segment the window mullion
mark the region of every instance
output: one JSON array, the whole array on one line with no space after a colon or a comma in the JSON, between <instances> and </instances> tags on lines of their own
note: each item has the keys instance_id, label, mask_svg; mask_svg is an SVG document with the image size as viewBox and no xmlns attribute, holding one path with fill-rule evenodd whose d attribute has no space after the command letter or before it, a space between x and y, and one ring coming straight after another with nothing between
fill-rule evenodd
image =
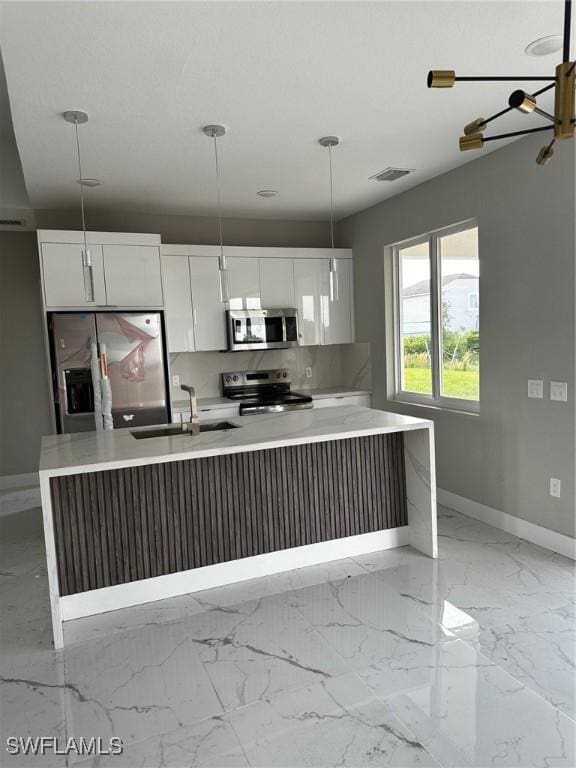
<instances>
[{"instance_id":1,"label":"window mullion","mask_svg":"<svg viewBox=\"0 0 576 768\"><path fill-rule=\"evenodd\" d=\"M438 244L438 239L436 235L431 235L429 246L430 250L431 318L432 375L432 384L433 398L438 401L441 397L442 355L442 334L441 311L441 281L439 265Z\"/></svg>"}]
</instances>

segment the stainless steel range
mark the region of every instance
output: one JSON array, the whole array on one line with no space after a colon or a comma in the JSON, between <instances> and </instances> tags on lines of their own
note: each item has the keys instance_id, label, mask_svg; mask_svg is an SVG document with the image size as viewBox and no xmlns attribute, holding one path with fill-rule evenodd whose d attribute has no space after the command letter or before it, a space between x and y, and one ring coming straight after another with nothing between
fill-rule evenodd
<instances>
[{"instance_id":1,"label":"stainless steel range","mask_svg":"<svg viewBox=\"0 0 576 768\"><path fill-rule=\"evenodd\" d=\"M247 414L279 412L312 408L312 398L306 395L290 391L291 380L288 369L276 369L272 370L248 371L239 371L222 373L222 389L224 397L240 403L240 415Z\"/></svg>"}]
</instances>

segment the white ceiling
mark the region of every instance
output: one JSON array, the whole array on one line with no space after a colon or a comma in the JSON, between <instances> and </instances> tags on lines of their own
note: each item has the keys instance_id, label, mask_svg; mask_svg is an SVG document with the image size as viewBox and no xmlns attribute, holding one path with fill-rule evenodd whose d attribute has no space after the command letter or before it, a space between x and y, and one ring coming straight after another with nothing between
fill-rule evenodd
<instances>
[{"instance_id":1,"label":"white ceiling","mask_svg":"<svg viewBox=\"0 0 576 768\"><path fill-rule=\"evenodd\" d=\"M66 108L87 110L91 121L81 128L85 176L102 178L106 186L88 192L88 205L96 207L209 215L215 212L212 145L200 130L206 123L221 122L230 129L220 143L225 215L313 219L326 217L328 208L328 157L316 140L327 133L341 135L343 144L333 151L337 218L359 210L481 155L475 152L458 153L457 140L465 123L503 108L514 85L457 85L454 89L428 90L425 83L428 68L453 68L460 74L552 74L560 54L536 60L522 51L530 40L562 30L562 1L460 2L3 2L1 8L1 41L15 132L30 202L35 209L76 205L74 128L59 117ZM415 174L394 183L368 181L368 177L390 165L416 168ZM493 133L540 125L542 119L517 113L499 120ZM279 189L278 197L264 200L254 194L261 188ZM483 152L502 146L494 141Z\"/></svg>"}]
</instances>

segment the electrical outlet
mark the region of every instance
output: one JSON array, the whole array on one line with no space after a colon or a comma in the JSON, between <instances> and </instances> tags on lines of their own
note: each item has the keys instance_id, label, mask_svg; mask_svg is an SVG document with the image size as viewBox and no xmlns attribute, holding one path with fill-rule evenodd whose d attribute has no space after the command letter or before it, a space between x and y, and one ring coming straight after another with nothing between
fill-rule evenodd
<instances>
[{"instance_id":1,"label":"electrical outlet","mask_svg":"<svg viewBox=\"0 0 576 768\"><path fill-rule=\"evenodd\" d=\"M180 379L179 375L173 375L172 378L172 382L173 386L178 387L180 386Z\"/></svg>"},{"instance_id":2,"label":"electrical outlet","mask_svg":"<svg viewBox=\"0 0 576 768\"><path fill-rule=\"evenodd\" d=\"M561 498L561 480L556 478L550 478L550 496L557 498Z\"/></svg>"},{"instance_id":3,"label":"electrical outlet","mask_svg":"<svg viewBox=\"0 0 576 768\"><path fill-rule=\"evenodd\" d=\"M543 399L543 380L528 380L528 397L530 398Z\"/></svg>"},{"instance_id":4,"label":"electrical outlet","mask_svg":"<svg viewBox=\"0 0 576 768\"><path fill-rule=\"evenodd\" d=\"M306 367L305 370L305 374L306 378L312 378L313 373L312 372L312 368L310 367Z\"/></svg>"},{"instance_id":5,"label":"electrical outlet","mask_svg":"<svg viewBox=\"0 0 576 768\"><path fill-rule=\"evenodd\" d=\"M550 381L550 400L555 401L567 402L567 382Z\"/></svg>"}]
</instances>

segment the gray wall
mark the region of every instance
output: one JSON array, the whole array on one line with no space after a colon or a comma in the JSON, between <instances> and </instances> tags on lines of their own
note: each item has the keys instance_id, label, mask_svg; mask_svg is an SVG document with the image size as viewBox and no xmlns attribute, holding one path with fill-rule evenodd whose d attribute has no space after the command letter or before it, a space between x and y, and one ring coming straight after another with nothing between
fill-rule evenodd
<instances>
[{"instance_id":1,"label":"gray wall","mask_svg":"<svg viewBox=\"0 0 576 768\"><path fill-rule=\"evenodd\" d=\"M218 235L217 219L213 217L200 217L165 214L154 214L125 211L100 211L91 209L88 198L87 209L87 228L101 231L155 233L162 234L162 243L216 244ZM224 219L223 231L225 244L232 245L303 247L329 247L329 222L264 219ZM35 210L35 221L38 229L81 229L79 210ZM93 194L98 194L99 190L94 190Z\"/></svg>"},{"instance_id":2,"label":"gray wall","mask_svg":"<svg viewBox=\"0 0 576 768\"><path fill-rule=\"evenodd\" d=\"M39 266L35 232L0 232L0 409L0 475L20 474L37 471L40 437L51 432L50 406L42 326ZM214 244L217 231L215 219L168 215L154 215L128 212L92 213L88 211L88 226L96 230L160 233L165 243L187 243ZM226 243L241 245L323 247L328 245L328 225L324 222L304 222L265 220L224 220ZM36 211L37 228L79 229L78 211L43 211Z\"/></svg>"},{"instance_id":3,"label":"gray wall","mask_svg":"<svg viewBox=\"0 0 576 768\"><path fill-rule=\"evenodd\" d=\"M37 470L40 436L51 432L47 375L46 369L40 296L40 276L35 232L5 232L0 235L0 475L29 473Z\"/></svg>"},{"instance_id":4,"label":"gray wall","mask_svg":"<svg viewBox=\"0 0 576 768\"><path fill-rule=\"evenodd\" d=\"M575 523L575 405L575 151L574 142L559 142L553 162L542 169L533 162L543 139L529 136L339 223L339 245L355 249L356 340L370 342L374 407L434 418L436 428L438 487L559 532L573 536ZM479 417L399 404L387 399L387 368L390 339L385 344L385 330L390 329L385 302L385 288L391 255L388 244L474 217L479 220L480 268L481 400ZM568 381L569 403L549 401L549 380ZM545 400L527 399L527 378L545 379ZM549 497L549 477L562 480L562 499Z\"/></svg>"}]
</instances>

